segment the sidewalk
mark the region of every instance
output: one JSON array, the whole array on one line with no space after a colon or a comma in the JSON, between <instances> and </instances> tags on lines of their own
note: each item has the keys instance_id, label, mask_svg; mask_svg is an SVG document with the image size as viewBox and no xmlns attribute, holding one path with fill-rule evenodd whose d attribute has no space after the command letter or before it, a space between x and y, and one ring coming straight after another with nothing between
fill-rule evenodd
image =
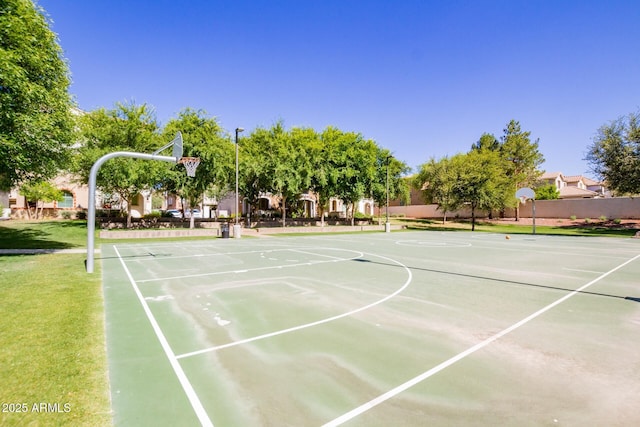
<instances>
[{"instance_id":1,"label":"sidewalk","mask_svg":"<svg viewBox=\"0 0 640 427\"><path fill-rule=\"evenodd\" d=\"M71 254L86 253L88 249L84 248L75 248L71 249L0 249L0 255L22 255L45 254L50 254L54 253L59 254ZM100 249L96 249L96 253L100 253Z\"/></svg>"}]
</instances>

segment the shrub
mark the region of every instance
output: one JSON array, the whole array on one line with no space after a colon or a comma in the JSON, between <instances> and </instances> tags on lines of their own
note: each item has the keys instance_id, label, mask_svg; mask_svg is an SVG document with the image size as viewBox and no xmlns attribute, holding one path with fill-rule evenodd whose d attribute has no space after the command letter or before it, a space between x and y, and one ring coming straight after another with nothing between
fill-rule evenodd
<instances>
[{"instance_id":1,"label":"shrub","mask_svg":"<svg viewBox=\"0 0 640 427\"><path fill-rule=\"evenodd\" d=\"M143 218L145 219L149 219L160 218L162 215L162 213L158 211L151 211L153 212L144 215Z\"/></svg>"},{"instance_id":2,"label":"shrub","mask_svg":"<svg viewBox=\"0 0 640 427\"><path fill-rule=\"evenodd\" d=\"M364 214L360 212L355 212L354 217L356 219L362 219L371 220L372 218L371 216Z\"/></svg>"},{"instance_id":3,"label":"shrub","mask_svg":"<svg viewBox=\"0 0 640 427\"><path fill-rule=\"evenodd\" d=\"M577 219L576 215L571 215L570 218L573 222L574 221Z\"/></svg>"},{"instance_id":4,"label":"shrub","mask_svg":"<svg viewBox=\"0 0 640 427\"><path fill-rule=\"evenodd\" d=\"M622 222L620 218L615 218L613 222L618 225L622 223L620 222Z\"/></svg>"},{"instance_id":5,"label":"shrub","mask_svg":"<svg viewBox=\"0 0 640 427\"><path fill-rule=\"evenodd\" d=\"M602 215L599 218L600 220L604 222L605 220L606 222L608 218L606 217L608 216Z\"/></svg>"},{"instance_id":6,"label":"shrub","mask_svg":"<svg viewBox=\"0 0 640 427\"><path fill-rule=\"evenodd\" d=\"M587 217L586 219L585 217L585 223L589 224L591 221L591 219Z\"/></svg>"},{"instance_id":7,"label":"shrub","mask_svg":"<svg viewBox=\"0 0 640 427\"><path fill-rule=\"evenodd\" d=\"M68 220L68 219L72 219L73 215L73 213L74 212L65 210L66 211L62 211L60 214L62 218Z\"/></svg>"}]
</instances>

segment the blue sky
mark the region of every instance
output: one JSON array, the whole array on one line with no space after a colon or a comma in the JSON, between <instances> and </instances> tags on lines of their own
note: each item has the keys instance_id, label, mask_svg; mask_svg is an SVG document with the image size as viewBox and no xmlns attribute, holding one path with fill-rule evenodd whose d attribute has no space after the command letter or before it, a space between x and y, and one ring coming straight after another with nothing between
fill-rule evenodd
<instances>
[{"instance_id":1,"label":"blue sky","mask_svg":"<svg viewBox=\"0 0 640 427\"><path fill-rule=\"evenodd\" d=\"M113 0L107 1L39 0L50 17L73 74L71 90L81 109L112 108L118 102L146 103L154 107L159 122L165 123L185 107L203 109L231 133L238 126L250 131L283 120L286 127L307 126L320 131L329 125L360 133L392 151L395 156L415 168L428 160L467 151L486 131L500 138L507 123L513 118L539 142L545 170L592 176L583 157L599 126L640 109L640 3L636 0L579 1L553 0L458 1L296 0L227 1L219 0Z\"/></svg>"}]
</instances>

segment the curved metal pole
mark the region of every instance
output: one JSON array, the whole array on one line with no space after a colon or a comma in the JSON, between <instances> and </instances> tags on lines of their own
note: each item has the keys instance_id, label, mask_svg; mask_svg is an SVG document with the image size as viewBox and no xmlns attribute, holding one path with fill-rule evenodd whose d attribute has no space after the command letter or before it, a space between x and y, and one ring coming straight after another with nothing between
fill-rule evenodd
<instances>
[{"instance_id":1,"label":"curved metal pole","mask_svg":"<svg viewBox=\"0 0 640 427\"><path fill-rule=\"evenodd\" d=\"M86 269L87 273L94 273L95 219L96 210L95 203L96 179L99 168L108 160L118 157L126 157L150 160L156 160L170 162L178 162L179 158L174 157L132 152L115 152L104 155L95 162L90 171L88 186L89 186L89 191L87 227L87 250Z\"/></svg>"}]
</instances>

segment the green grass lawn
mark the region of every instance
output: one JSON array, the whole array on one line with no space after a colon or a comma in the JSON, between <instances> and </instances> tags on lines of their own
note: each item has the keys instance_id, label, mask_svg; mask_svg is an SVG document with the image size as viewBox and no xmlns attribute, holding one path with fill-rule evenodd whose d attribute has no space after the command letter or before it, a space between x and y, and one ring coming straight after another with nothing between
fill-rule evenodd
<instances>
[{"instance_id":1,"label":"green grass lawn","mask_svg":"<svg viewBox=\"0 0 640 427\"><path fill-rule=\"evenodd\" d=\"M591 236L628 237L633 237L638 230L637 229L613 225L604 225L598 223L563 226L536 225L536 234L543 235ZM416 230L464 231L471 231L471 224L469 220L459 221L447 221L444 225L441 221L422 219L402 219L396 218L392 222L404 225L409 229ZM508 234L532 234L532 225L497 224L480 220L476 222L475 232L490 232Z\"/></svg>"},{"instance_id":2,"label":"green grass lawn","mask_svg":"<svg viewBox=\"0 0 640 427\"><path fill-rule=\"evenodd\" d=\"M104 330L104 311L99 263L93 276L86 273L84 267L85 254L42 254L38 255L0 255L0 401L4 409L0 414L0 425L81 425L102 426L111 424L110 405ZM65 249L86 247L86 221L14 221L0 222L0 249ZM591 227L568 228L544 226L537 227L537 234L634 236L635 229L602 229L595 224ZM401 223L413 229L442 229L470 230L470 224L450 222L444 225L435 221L394 219L395 223ZM481 224L475 230L514 234L531 232L531 226Z\"/></svg>"},{"instance_id":3,"label":"green grass lawn","mask_svg":"<svg viewBox=\"0 0 640 427\"><path fill-rule=\"evenodd\" d=\"M104 334L104 313L100 274L88 275L84 268L85 254L44 254L40 255L0 255L0 362L0 402L3 406L0 415L0 425L71 425L111 426L110 406ZM8 221L0 223L0 249L65 249L86 247L86 223L82 221Z\"/></svg>"},{"instance_id":4,"label":"green grass lawn","mask_svg":"<svg viewBox=\"0 0 640 427\"><path fill-rule=\"evenodd\" d=\"M83 267L84 254L46 254L38 255L0 256L0 328L2 332L0 343L0 401L4 406L0 417L0 425L86 425L99 426L111 424L104 332L104 314L100 275L87 275Z\"/></svg>"},{"instance_id":5,"label":"green grass lawn","mask_svg":"<svg viewBox=\"0 0 640 427\"><path fill-rule=\"evenodd\" d=\"M47 221L10 221L0 222L0 249L64 249L86 247L87 232L86 221L59 220Z\"/></svg>"}]
</instances>

